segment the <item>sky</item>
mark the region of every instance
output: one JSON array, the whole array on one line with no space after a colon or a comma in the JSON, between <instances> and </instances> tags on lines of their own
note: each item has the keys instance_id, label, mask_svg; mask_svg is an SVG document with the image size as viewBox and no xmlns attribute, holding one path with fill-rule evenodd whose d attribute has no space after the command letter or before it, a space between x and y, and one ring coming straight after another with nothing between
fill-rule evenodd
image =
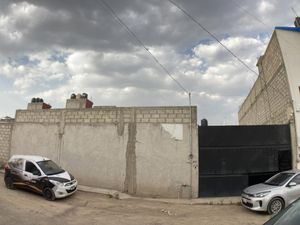
<instances>
[{"instance_id":1,"label":"sky","mask_svg":"<svg viewBox=\"0 0 300 225\"><path fill-rule=\"evenodd\" d=\"M189 104L188 96L153 59L149 53L118 22L100 0L36 0L26 1L0 0L0 117L8 116L14 117L16 109L25 109L33 97L41 97L54 108L64 108L67 100L72 93L87 93L96 106L185 106ZM168 71L192 96L192 104L197 106L198 122L205 117L210 125L238 125L238 110L258 76L246 68L226 51L222 46L184 14L168 0L105 0L118 16ZM264 54L275 26L293 26L295 15L291 7L300 15L300 0L174 0L253 70L257 71L256 63L259 56Z\"/></svg>"}]
</instances>

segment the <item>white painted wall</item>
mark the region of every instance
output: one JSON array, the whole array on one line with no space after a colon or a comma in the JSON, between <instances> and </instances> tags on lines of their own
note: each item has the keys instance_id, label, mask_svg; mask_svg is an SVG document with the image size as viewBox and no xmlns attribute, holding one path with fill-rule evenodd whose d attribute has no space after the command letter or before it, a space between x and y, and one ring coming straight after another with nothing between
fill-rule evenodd
<instances>
[{"instance_id":1,"label":"white painted wall","mask_svg":"<svg viewBox=\"0 0 300 225\"><path fill-rule=\"evenodd\" d=\"M297 137L297 154L298 162L297 166L300 170L300 89L299 91L300 83L300 32L295 32L276 29L276 33L278 38L286 69L288 76L289 85L292 98L294 111L295 125Z\"/></svg>"}]
</instances>

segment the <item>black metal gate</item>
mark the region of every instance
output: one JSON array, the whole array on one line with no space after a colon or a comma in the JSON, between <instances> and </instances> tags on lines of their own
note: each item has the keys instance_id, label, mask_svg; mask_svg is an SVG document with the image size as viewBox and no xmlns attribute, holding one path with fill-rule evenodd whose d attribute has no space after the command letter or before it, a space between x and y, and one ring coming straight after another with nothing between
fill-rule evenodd
<instances>
[{"instance_id":1,"label":"black metal gate","mask_svg":"<svg viewBox=\"0 0 300 225\"><path fill-rule=\"evenodd\" d=\"M198 130L199 136L199 197L236 196L240 195L243 188L263 181L280 171L291 169L291 154L290 131L289 125L269 125L265 126L199 126Z\"/></svg>"}]
</instances>

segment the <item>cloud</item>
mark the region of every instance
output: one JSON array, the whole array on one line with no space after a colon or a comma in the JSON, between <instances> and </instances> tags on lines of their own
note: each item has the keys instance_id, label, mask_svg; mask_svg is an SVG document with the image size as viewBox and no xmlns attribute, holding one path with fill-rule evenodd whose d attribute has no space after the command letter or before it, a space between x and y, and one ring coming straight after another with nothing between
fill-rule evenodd
<instances>
[{"instance_id":1,"label":"cloud","mask_svg":"<svg viewBox=\"0 0 300 225\"><path fill-rule=\"evenodd\" d=\"M0 6L0 100L7 103L9 107L0 109L0 117L7 115L13 116L13 108L25 108L28 101L33 97L42 97L54 107L64 107L66 99L73 93L87 92L96 105L140 106L161 105L188 105L188 98L185 92L175 83L140 45L110 14L98 0L84 2L77 0L44 0L12 1L2 0ZM245 68L206 33L169 2L156 0L147 1L127 0L122 1L112 0L108 2L114 10L159 61L188 91L192 92L192 103L198 106L198 114L199 120L204 117L212 124L236 123L238 107L247 94L255 79L254 75ZM300 10L297 0L279 1L254 1L246 0L240 5L237 0L223 1L216 0L206 1L176 1L216 36L231 50L241 58L247 65L255 70L257 57L263 54L273 29L274 25L293 24L290 7ZM261 19L265 25L254 19L253 16ZM16 99L11 105L5 96L11 100ZM288 13L281 13L284 9ZM247 14L245 10L252 13Z\"/></svg>"}]
</instances>

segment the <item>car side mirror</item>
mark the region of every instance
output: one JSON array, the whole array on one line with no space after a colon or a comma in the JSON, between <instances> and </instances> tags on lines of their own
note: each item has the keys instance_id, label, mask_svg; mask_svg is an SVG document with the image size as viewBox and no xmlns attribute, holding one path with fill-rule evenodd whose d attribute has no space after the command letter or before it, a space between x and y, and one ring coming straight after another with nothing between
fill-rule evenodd
<instances>
[{"instance_id":1,"label":"car side mirror","mask_svg":"<svg viewBox=\"0 0 300 225\"><path fill-rule=\"evenodd\" d=\"M295 182L290 182L288 185L288 187L293 187L297 185Z\"/></svg>"}]
</instances>

